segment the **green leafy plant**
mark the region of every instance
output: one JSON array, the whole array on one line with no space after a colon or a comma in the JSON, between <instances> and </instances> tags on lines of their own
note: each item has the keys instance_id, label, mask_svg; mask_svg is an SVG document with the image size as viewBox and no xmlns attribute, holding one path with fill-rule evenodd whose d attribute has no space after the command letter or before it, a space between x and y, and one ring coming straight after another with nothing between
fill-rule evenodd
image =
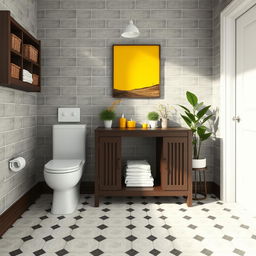
<instances>
[{"instance_id":1,"label":"green leafy plant","mask_svg":"<svg viewBox=\"0 0 256 256\"><path fill-rule=\"evenodd\" d=\"M100 115L100 119L103 120L114 120L116 116L115 112L113 110L105 109L101 111Z\"/></svg>"},{"instance_id":2,"label":"green leafy plant","mask_svg":"<svg viewBox=\"0 0 256 256\"><path fill-rule=\"evenodd\" d=\"M158 113L153 111L154 112L149 112L147 116L148 120L153 121L157 121L159 118L159 114Z\"/></svg>"},{"instance_id":3,"label":"green leafy plant","mask_svg":"<svg viewBox=\"0 0 256 256\"><path fill-rule=\"evenodd\" d=\"M193 158L195 159L199 159L200 155L201 148L202 142L206 140L210 137L212 133L211 132L207 132L207 128L204 124L214 115L210 114L207 114L208 110L210 109L211 105L209 105L205 107L203 107L204 103L203 102L199 103L198 101L198 97L194 94L188 91L186 93L186 97L191 106L192 106L192 110L190 110L186 107L182 105L178 105L185 110L185 115L181 113L181 116L188 126L189 126L193 133L193 137L192 141L193 145Z\"/></svg>"}]
</instances>

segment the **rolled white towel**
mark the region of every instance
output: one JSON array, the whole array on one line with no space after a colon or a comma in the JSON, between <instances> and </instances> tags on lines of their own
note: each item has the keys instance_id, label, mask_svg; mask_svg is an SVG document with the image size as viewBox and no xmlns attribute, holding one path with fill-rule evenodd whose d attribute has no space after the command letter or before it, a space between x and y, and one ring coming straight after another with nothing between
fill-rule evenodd
<instances>
[{"instance_id":1,"label":"rolled white towel","mask_svg":"<svg viewBox=\"0 0 256 256\"><path fill-rule=\"evenodd\" d=\"M137 169L126 169L126 173L135 174L151 174L151 170L147 170Z\"/></svg>"}]
</instances>

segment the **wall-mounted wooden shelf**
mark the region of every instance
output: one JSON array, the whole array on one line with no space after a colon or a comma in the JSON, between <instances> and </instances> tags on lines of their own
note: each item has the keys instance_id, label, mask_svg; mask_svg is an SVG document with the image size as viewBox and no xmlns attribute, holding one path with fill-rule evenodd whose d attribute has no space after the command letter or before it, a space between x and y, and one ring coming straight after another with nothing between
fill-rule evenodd
<instances>
[{"instance_id":1,"label":"wall-mounted wooden shelf","mask_svg":"<svg viewBox=\"0 0 256 256\"><path fill-rule=\"evenodd\" d=\"M34 37L17 22L11 17L9 11L0 11L0 62L0 85L3 86L21 90L31 92L39 92L41 87L40 80L41 74L40 55L41 49L40 45L40 41ZM38 60L36 63L28 58L24 55L23 44L28 44L33 46L38 52ZM22 81L23 73L23 69L28 70L31 74L35 74L39 76L39 81L38 85ZM12 49L11 38L12 33L21 39L21 43L20 52ZM12 63L20 67L19 79L12 77L11 72L11 65Z\"/></svg>"}]
</instances>

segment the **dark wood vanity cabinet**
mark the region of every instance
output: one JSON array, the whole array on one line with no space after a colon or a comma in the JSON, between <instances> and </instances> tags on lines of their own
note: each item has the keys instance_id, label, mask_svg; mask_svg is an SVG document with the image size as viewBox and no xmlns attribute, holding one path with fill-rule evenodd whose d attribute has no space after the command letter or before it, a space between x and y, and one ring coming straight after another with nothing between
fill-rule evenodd
<instances>
[{"instance_id":1,"label":"dark wood vanity cabinet","mask_svg":"<svg viewBox=\"0 0 256 256\"><path fill-rule=\"evenodd\" d=\"M192 206L192 151L191 147L192 143L192 134L191 130L183 128L152 129L130 128L125 129L117 128L108 129L102 128L96 128L95 133L96 165L95 194L95 206L99 206L99 198L102 196L183 196L187 197L187 202L188 206ZM156 158L157 170L155 178L155 186L152 188L127 188L123 182L122 161L122 137L156 137Z\"/></svg>"}]
</instances>

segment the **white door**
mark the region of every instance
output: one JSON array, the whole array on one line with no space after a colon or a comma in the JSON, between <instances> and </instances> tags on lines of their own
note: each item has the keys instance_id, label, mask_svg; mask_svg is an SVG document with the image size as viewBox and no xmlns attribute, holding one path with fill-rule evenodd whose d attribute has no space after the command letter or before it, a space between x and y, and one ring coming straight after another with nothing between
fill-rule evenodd
<instances>
[{"instance_id":1,"label":"white door","mask_svg":"<svg viewBox=\"0 0 256 256\"><path fill-rule=\"evenodd\" d=\"M256 191L256 5L237 19L236 28L236 67L237 71L236 78L236 120L236 145L236 201L245 208L256 214L256 197L255 199Z\"/></svg>"}]
</instances>

